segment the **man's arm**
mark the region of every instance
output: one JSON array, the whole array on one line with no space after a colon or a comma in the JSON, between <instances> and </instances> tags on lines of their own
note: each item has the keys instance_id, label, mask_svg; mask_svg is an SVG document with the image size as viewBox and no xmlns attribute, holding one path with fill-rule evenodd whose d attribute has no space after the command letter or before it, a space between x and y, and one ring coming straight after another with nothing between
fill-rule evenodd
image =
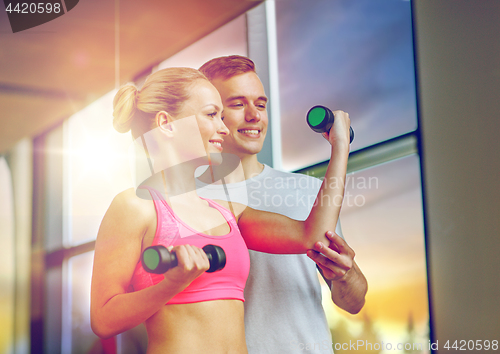
<instances>
[{"instance_id":1,"label":"man's arm","mask_svg":"<svg viewBox=\"0 0 500 354\"><path fill-rule=\"evenodd\" d=\"M341 237L330 231L325 234L330 241L329 247L318 241L314 246L314 250L307 251L307 255L316 262L320 272L331 289L331 293L332 301L339 307L352 314L358 313L364 305L368 286L366 279L354 260L355 253L352 249Z\"/></svg>"}]
</instances>

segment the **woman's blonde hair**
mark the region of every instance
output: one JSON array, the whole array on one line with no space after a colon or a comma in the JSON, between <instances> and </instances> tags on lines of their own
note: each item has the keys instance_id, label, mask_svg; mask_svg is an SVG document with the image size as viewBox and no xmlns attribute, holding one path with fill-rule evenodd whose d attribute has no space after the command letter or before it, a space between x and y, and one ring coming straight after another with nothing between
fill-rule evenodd
<instances>
[{"instance_id":1,"label":"woman's blonde hair","mask_svg":"<svg viewBox=\"0 0 500 354\"><path fill-rule=\"evenodd\" d=\"M114 110L113 115L113 125L116 130L121 133L126 133L131 129L134 140L156 126L155 117L159 111L165 111L175 118L182 108L183 103L190 97L189 91L192 85L198 80L208 80L202 73L195 69L189 68L169 68L155 72L148 77L139 91L135 85L131 83L125 85L120 88L115 96L113 103Z\"/></svg>"}]
</instances>

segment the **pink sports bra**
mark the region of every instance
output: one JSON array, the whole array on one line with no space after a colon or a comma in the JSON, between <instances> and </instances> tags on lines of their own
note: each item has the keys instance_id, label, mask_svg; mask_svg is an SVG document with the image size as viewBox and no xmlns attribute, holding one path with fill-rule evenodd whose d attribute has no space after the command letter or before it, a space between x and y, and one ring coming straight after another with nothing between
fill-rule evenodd
<instances>
[{"instance_id":1,"label":"pink sports bra","mask_svg":"<svg viewBox=\"0 0 500 354\"><path fill-rule=\"evenodd\" d=\"M189 244L201 248L208 244L213 244L222 247L226 254L226 265L222 270L211 273L206 272L197 278L187 287L171 299L167 304L182 304L224 299L235 299L244 301L244 290L250 267L250 262L248 250L232 213L213 201L202 198L208 202L210 206L218 210L223 216L230 228L230 232L222 236L212 236L201 233L195 230L178 218L160 193L153 189L147 188L152 195L157 215L157 227L152 245L174 246L184 244ZM133 291L137 291L159 283L165 277L161 274L154 274L146 272L139 261L132 276L131 285Z\"/></svg>"}]
</instances>

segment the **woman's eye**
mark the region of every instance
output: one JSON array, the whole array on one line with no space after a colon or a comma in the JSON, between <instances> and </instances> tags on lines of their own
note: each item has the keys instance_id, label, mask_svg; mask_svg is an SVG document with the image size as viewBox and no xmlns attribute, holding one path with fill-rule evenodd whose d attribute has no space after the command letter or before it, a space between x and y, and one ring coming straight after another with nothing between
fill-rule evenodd
<instances>
[{"instance_id":1,"label":"woman's eye","mask_svg":"<svg viewBox=\"0 0 500 354\"><path fill-rule=\"evenodd\" d=\"M217 112L212 112L214 113L209 113L208 116L212 117L212 118L216 116L217 114Z\"/></svg>"}]
</instances>

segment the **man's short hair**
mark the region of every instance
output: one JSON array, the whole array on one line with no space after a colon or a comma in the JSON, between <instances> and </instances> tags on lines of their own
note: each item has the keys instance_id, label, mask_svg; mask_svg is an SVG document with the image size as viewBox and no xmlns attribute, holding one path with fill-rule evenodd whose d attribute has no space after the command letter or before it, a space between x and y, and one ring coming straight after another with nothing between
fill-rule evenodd
<instances>
[{"instance_id":1,"label":"man's short hair","mask_svg":"<svg viewBox=\"0 0 500 354\"><path fill-rule=\"evenodd\" d=\"M232 56L219 57L211 60L202 65L199 69L210 81L217 79L221 79L226 80L234 76L242 74L249 72L256 72L254 62L250 59L246 57L237 55L230 55Z\"/></svg>"}]
</instances>

